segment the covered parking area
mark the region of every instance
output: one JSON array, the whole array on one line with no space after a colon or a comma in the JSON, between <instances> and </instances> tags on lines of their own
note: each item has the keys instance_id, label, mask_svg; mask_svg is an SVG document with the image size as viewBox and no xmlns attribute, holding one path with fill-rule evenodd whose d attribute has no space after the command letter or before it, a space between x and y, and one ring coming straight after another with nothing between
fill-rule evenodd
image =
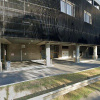
<instances>
[{"instance_id":1,"label":"covered parking area","mask_svg":"<svg viewBox=\"0 0 100 100\"><path fill-rule=\"evenodd\" d=\"M81 59L80 63L76 63L72 60L74 59L53 59L52 61L52 65L50 66L46 66L46 65L42 59L41 63L40 60L37 60L37 62L31 61L14 62L11 62L11 69L9 70L3 70L3 72L8 72L21 71L26 70L24 71L28 70L26 71L34 69L34 71L48 69L52 69L52 70L54 73L56 69L57 73L59 70L59 74L60 72L63 73L68 72L66 73L80 71L93 68L98 67L100 67L100 59L96 60L90 59ZM54 72L53 69L54 69L55 69Z\"/></svg>"},{"instance_id":2,"label":"covered parking area","mask_svg":"<svg viewBox=\"0 0 100 100\"><path fill-rule=\"evenodd\" d=\"M56 67L56 65L61 67L61 65L65 65L68 66L70 62L71 66L75 64L84 62L85 59L85 61L92 60L97 60L98 56L97 50L98 49L96 48L100 46L94 45L90 45L71 43L62 42L46 41L36 40L24 38L8 38L4 40L7 42L1 42L1 53L0 51L1 59L1 72L4 68L4 65L6 68L6 61L10 61L11 63L11 69L20 69L24 67L24 68L29 67L42 66L40 65L47 67ZM5 47L7 48L2 48ZM2 41L4 41L3 39ZM58 61L58 65L57 63ZM5 45L7 46L4 46Z\"/></svg>"}]
</instances>

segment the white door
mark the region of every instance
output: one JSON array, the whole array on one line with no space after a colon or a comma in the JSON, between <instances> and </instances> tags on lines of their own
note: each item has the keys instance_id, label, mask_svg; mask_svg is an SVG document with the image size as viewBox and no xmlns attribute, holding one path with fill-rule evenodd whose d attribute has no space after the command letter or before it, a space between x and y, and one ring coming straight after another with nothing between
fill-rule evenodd
<instances>
[{"instance_id":1,"label":"white door","mask_svg":"<svg viewBox=\"0 0 100 100\"><path fill-rule=\"evenodd\" d=\"M62 51L62 58L68 58L69 56L69 51Z\"/></svg>"}]
</instances>

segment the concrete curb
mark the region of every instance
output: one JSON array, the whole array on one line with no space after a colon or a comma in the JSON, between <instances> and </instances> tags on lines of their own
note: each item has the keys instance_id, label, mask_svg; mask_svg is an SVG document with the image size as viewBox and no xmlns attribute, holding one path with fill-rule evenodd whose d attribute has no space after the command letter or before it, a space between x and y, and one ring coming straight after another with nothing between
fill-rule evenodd
<instances>
[{"instance_id":1,"label":"concrete curb","mask_svg":"<svg viewBox=\"0 0 100 100\"><path fill-rule=\"evenodd\" d=\"M61 95L62 95L66 94L70 92L78 89L86 86L96 82L99 81L100 81L100 76L93 78L80 82L79 82L75 84L71 85L65 87L52 92L50 92L46 94L41 95L33 98L27 100L51 100Z\"/></svg>"}]
</instances>

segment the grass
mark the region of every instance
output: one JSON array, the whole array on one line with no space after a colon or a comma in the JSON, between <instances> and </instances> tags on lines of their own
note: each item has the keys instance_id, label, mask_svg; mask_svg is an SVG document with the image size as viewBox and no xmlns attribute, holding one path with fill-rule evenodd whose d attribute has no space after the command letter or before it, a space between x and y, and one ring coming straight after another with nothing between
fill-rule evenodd
<instances>
[{"instance_id":1,"label":"grass","mask_svg":"<svg viewBox=\"0 0 100 100\"><path fill-rule=\"evenodd\" d=\"M4 89L4 87L0 87L0 91Z\"/></svg>"},{"instance_id":2,"label":"grass","mask_svg":"<svg viewBox=\"0 0 100 100\"><path fill-rule=\"evenodd\" d=\"M89 70L82 72L70 74L67 74L55 76L44 78L32 81L21 83L17 84L13 87L15 87L15 92L18 92L26 90L33 90L35 93L37 90L40 91L53 88L56 87L58 87L62 85L63 86L64 85L68 85L78 82L88 79L92 77L99 76L100 74L100 67L98 68L97 68Z\"/></svg>"},{"instance_id":3,"label":"grass","mask_svg":"<svg viewBox=\"0 0 100 100\"><path fill-rule=\"evenodd\" d=\"M31 91L32 95L30 95L25 97L26 98L30 98L38 95L33 95L34 94L41 92L40 93L42 92L40 91L44 91L41 93L44 93L45 90L45 93L58 89L67 85L69 85L85 80L90 78L95 77L100 75L100 67L97 68L96 68L89 70L77 73L69 74L60 75L56 76L48 77L40 79L39 79L32 81L21 83L14 85L15 92L20 92L26 90ZM80 98L81 96L76 94L77 98ZM28 100L26 99L20 98L22 99L16 99L19 100ZM87 92L87 94L91 92L89 89ZM67 100L66 98L65 100Z\"/></svg>"},{"instance_id":4,"label":"grass","mask_svg":"<svg viewBox=\"0 0 100 100\"><path fill-rule=\"evenodd\" d=\"M89 97L87 96L97 90L100 91L100 81L98 82L97 82L88 86L84 87L74 91L62 96L57 97L59 98L53 99L54 100L81 100L79 99L84 98Z\"/></svg>"}]
</instances>

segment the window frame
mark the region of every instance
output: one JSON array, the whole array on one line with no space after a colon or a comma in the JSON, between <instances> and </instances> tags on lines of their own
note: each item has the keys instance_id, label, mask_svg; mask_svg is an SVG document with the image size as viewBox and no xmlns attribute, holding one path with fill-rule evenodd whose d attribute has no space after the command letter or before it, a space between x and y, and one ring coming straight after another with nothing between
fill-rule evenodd
<instances>
[{"instance_id":1,"label":"window frame","mask_svg":"<svg viewBox=\"0 0 100 100\"><path fill-rule=\"evenodd\" d=\"M66 6L66 0L60 0L60 8L61 12L66 13L65 4ZM64 7L62 9L62 1L64 3ZM64 9L63 11L61 10Z\"/></svg>"},{"instance_id":2,"label":"window frame","mask_svg":"<svg viewBox=\"0 0 100 100\"><path fill-rule=\"evenodd\" d=\"M75 17L75 4L74 4L71 2L67 0L60 0L60 4L61 12L62 12L70 16ZM68 3L71 7L71 14L68 14L67 7ZM62 2L66 3L65 4L64 11L62 11Z\"/></svg>"},{"instance_id":3,"label":"window frame","mask_svg":"<svg viewBox=\"0 0 100 100\"><path fill-rule=\"evenodd\" d=\"M75 4L74 4L67 0L67 6L68 4L71 5L71 15L69 15L75 17ZM69 16L68 12L67 13Z\"/></svg>"},{"instance_id":4,"label":"window frame","mask_svg":"<svg viewBox=\"0 0 100 100\"><path fill-rule=\"evenodd\" d=\"M88 23L88 24L92 24L92 15L90 13L85 10L84 11L84 22ZM87 20L85 14L89 16L89 22Z\"/></svg>"}]
</instances>

